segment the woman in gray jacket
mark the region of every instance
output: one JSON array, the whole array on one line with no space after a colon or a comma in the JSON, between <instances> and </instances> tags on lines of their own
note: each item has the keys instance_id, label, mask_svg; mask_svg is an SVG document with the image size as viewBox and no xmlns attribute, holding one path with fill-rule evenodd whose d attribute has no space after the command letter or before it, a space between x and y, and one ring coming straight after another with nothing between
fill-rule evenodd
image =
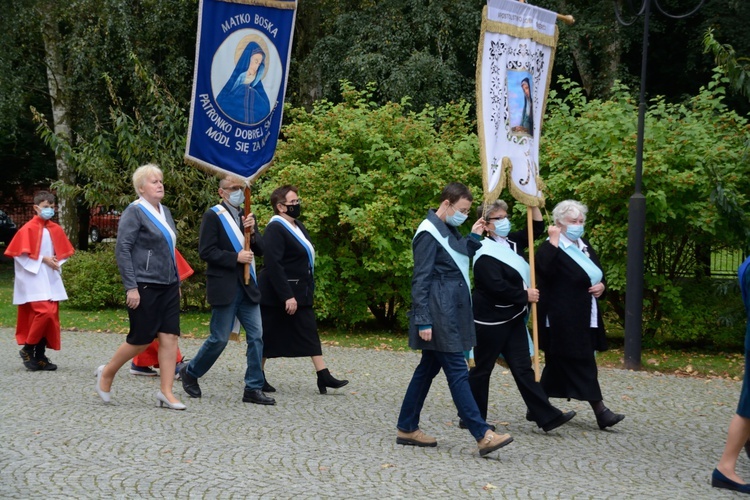
<instances>
[{"instance_id":1,"label":"woman in gray jacket","mask_svg":"<svg viewBox=\"0 0 750 500\"><path fill-rule=\"evenodd\" d=\"M126 301L130 323L130 331L125 341L117 350L108 364L99 366L96 372L96 391L106 404L111 400L111 385L118 370L135 356L145 350L155 338L159 340L158 358L161 371L161 388L154 396L158 405L177 410L184 410L185 406L174 395L172 391L180 326L179 321L179 277L175 257L176 228L169 210L161 204L164 194L163 175L161 170L152 163L138 168L133 175L133 185L140 198L127 207L120 218L115 254L126 294Z\"/></svg>"}]
</instances>

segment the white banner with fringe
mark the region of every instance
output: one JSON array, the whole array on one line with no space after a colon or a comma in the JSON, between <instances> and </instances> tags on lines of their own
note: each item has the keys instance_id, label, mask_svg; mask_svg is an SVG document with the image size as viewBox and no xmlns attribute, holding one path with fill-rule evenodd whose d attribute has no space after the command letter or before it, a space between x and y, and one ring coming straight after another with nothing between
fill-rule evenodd
<instances>
[{"instance_id":1,"label":"white banner with fringe","mask_svg":"<svg viewBox=\"0 0 750 500\"><path fill-rule=\"evenodd\" d=\"M528 206L544 206L543 183L539 173L539 141L557 40L556 13L514 0L489 0L483 12L477 67L477 112L485 201L494 201L506 185L514 198Z\"/></svg>"}]
</instances>

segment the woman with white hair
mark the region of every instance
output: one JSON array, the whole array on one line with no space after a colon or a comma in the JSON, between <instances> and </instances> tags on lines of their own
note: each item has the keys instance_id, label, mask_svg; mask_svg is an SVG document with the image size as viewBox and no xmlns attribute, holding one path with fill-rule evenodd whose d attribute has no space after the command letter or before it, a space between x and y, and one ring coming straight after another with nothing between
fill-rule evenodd
<instances>
[{"instance_id":1,"label":"woman with white hair","mask_svg":"<svg viewBox=\"0 0 750 500\"><path fill-rule=\"evenodd\" d=\"M545 366L541 379L542 386L549 397L570 398L589 402L595 414L598 426L602 430L615 425L624 419L624 415L614 413L605 406L598 379L595 351L605 351L607 346L601 311L598 302L603 296L606 288L602 268L598 258L588 241L583 238L587 207L575 200L567 200L558 204L553 211L554 224L548 228L549 238L539 248L536 254L536 267L540 297L539 303L540 347L545 353Z\"/></svg>"},{"instance_id":2,"label":"woman with white hair","mask_svg":"<svg viewBox=\"0 0 750 500\"><path fill-rule=\"evenodd\" d=\"M174 395L172 390L180 328L179 317L180 281L175 255L176 226L168 208L161 204L164 194L163 173L156 165L148 164L137 168L133 175L133 185L139 198L128 206L122 214L119 222L115 254L126 293L130 330L125 342L118 348L109 363L99 366L96 372L96 391L105 404L111 401L111 385L118 370L127 362L147 349L154 339L159 339L158 358L161 370L160 389L154 395L157 405L183 411L186 407Z\"/></svg>"}]
</instances>

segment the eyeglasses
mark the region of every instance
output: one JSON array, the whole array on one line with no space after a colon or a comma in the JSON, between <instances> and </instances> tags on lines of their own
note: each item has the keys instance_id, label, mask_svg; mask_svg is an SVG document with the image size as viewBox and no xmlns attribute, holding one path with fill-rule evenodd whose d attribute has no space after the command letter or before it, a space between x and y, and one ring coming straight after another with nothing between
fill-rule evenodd
<instances>
[{"instance_id":1,"label":"eyeglasses","mask_svg":"<svg viewBox=\"0 0 750 500\"><path fill-rule=\"evenodd\" d=\"M283 203L284 206L291 206L300 205L302 202L302 200L298 198L298 199L292 201L288 203Z\"/></svg>"},{"instance_id":2,"label":"eyeglasses","mask_svg":"<svg viewBox=\"0 0 750 500\"><path fill-rule=\"evenodd\" d=\"M503 220L507 218L507 216L505 217L494 217L486 218L487 221L490 221Z\"/></svg>"},{"instance_id":3,"label":"eyeglasses","mask_svg":"<svg viewBox=\"0 0 750 500\"><path fill-rule=\"evenodd\" d=\"M465 215L468 215L470 211L470 208L459 210L453 205L451 205L451 208L453 208L455 212L456 211L460 212Z\"/></svg>"}]
</instances>

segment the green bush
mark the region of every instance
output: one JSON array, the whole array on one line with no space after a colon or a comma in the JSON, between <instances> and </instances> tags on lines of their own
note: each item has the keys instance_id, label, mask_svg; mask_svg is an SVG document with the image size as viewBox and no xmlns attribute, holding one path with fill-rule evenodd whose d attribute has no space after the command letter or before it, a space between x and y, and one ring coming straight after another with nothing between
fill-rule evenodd
<instances>
[{"instance_id":1,"label":"green bush","mask_svg":"<svg viewBox=\"0 0 750 500\"><path fill-rule=\"evenodd\" d=\"M75 309L94 310L104 308L125 307L125 295L114 255L114 244L102 244L94 251L83 252L79 251L63 265L63 278L68 297L68 304Z\"/></svg>"},{"instance_id":2,"label":"green bush","mask_svg":"<svg viewBox=\"0 0 750 500\"><path fill-rule=\"evenodd\" d=\"M350 327L375 319L382 328L399 328L407 324L406 313L410 305L410 285L412 274L411 242L416 229L430 207L436 207L441 190L448 182L461 181L471 188L477 202L482 198L477 136L472 134L467 104L452 104L437 109L427 108L418 113L410 111L407 101L379 106L373 104L368 91L357 91L344 82L341 103L317 102L312 112L291 108L287 116L291 121L284 129L285 141L279 144L274 167L262 181L253 209L263 227L272 214L268 202L271 191L282 184L298 185L303 200L302 221L309 230L316 249L316 312L319 319Z\"/></svg>"}]
</instances>

